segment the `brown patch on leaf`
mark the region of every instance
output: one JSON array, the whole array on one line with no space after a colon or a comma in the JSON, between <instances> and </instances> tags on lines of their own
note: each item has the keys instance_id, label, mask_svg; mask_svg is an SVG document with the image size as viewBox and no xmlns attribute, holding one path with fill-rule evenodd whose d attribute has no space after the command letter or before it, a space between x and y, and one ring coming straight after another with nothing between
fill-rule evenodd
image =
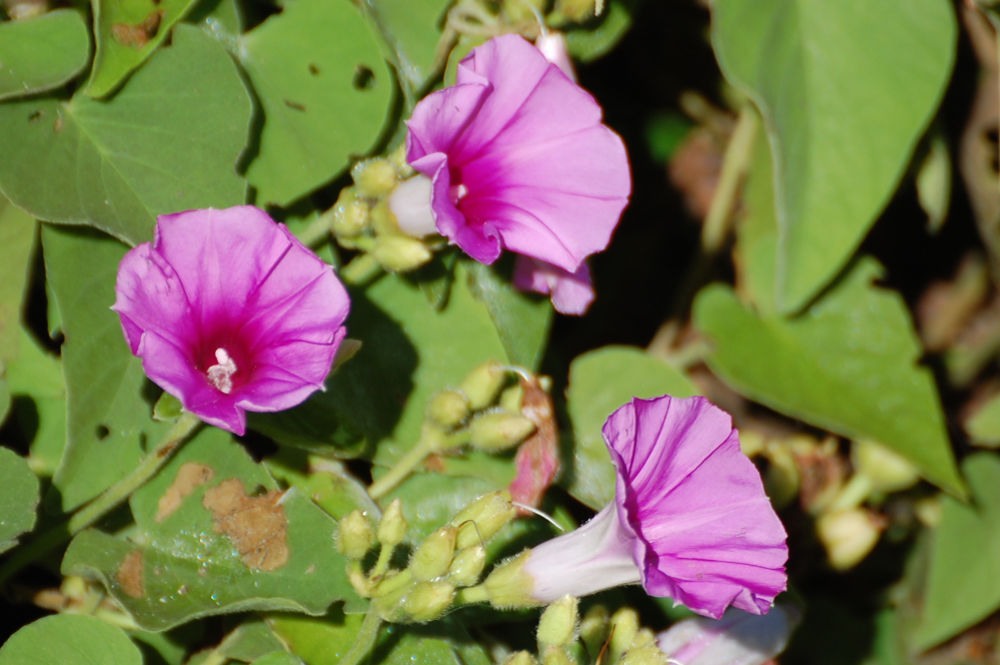
<instances>
[{"instance_id":1,"label":"brown patch on leaf","mask_svg":"<svg viewBox=\"0 0 1000 665\"><path fill-rule=\"evenodd\" d=\"M287 542L287 520L279 501L283 493L274 489L260 496L247 495L240 480L236 478L229 478L204 493L203 506L213 513L214 530L227 536L240 554L244 564L253 570L273 571L285 565L290 557Z\"/></svg>"},{"instance_id":2,"label":"brown patch on leaf","mask_svg":"<svg viewBox=\"0 0 1000 665\"><path fill-rule=\"evenodd\" d=\"M157 523L161 522L178 509L184 499L192 493L196 488L205 484L214 477L214 471L208 466L192 462L186 462L179 469L173 482L159 500L155 519Z\"/></svg>"},{"instance_id":3,"label":"brown patch on leaf","mask_svg":"<svg viewBox=\"0 0 1000 665\"><path fill-rule=\"evenodd\" d=\"M116 573L116 580L122 589L124 593L133 598L140 598L144 596L143 575L143 554L141 550L133 550L125 556Z\"/></svg>"},{"instance_id":4,"label":"brown patch on leaf","mask_svg":"<svg viewBox=\"0 0 1000 665\"><path fill-rule=\"evenodd\" d=\"M536 425L536 432L521 444L515 458L516 475L508 488L514 501L533 507L538 506L545 491L553 480L559 468L558 432L551 398L534 377L529 380L521 378L521 386L524 392L522 414ZM530 512L519 508L522 515Z\"/></svg>"},{"instance_id":5,"label":"brown patch on leaf","mask_svg":"<svg viewBox=\"0 0 1000 665\"><path fill-rule=\"evenodd\" d=\"M136 24L116 23L111 25L111 31L115 40L125 46L139 49L145 46L158 33L165 11L161 9L150 12L142 22Z\"/></svg>"}]
</instances>

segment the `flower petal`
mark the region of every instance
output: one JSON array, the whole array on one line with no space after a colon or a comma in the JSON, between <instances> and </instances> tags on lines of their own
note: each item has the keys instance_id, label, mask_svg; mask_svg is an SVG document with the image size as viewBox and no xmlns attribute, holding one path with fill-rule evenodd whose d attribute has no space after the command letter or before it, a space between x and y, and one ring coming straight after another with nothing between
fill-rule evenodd
<instances>
[{"instance_id":1,"label":"flower petal","mask_svg":"<svg viewBox=\"0 0 1000 665\"><path fill-rule=\"evenodd\" d=\"M129 251L121 261L116 282L116 301L111 309L119 314L126 339L133 354L138 350L143 330L151 330L168 339L181 348L187 350L188 327L186 322L190 320L192 311L181 283L172 267L151 249L150 243L142 243Z\"/></svg>"},{"instance_id":2,"label":"flower petal","mask_svg":"<svg viewBox=\"0 0 1000 665\"><path fill-rule=\"evenodd\" d=\"M619 474L616 500L621 520L636 532L635 559L642 562L644 586L650 594L670 596L700 613L718 618L729 603L752 613L765 613L776 595L785 588L786 533L764 492L758 471L740 450L738 438L728 415L703 398L678 399L666 396L651 400L634 399L616 411L606 422L603 432Z\"/></svg>"},{"instance_id":3,"label":"flower petal","mask_svg":"<svg viewBox=\"0 0 1000 665\"><path fill-rule=\"evenodd\" d=\"M570 273L550 264L529 257L521 256L516 261L512 280L515 287L521 290L533 291L544 294L550 294L554 308L561 313L571 315L583 315L594 299L594 295L589 268L584 262L575 273Z\"/></svg>"}]
</instances>

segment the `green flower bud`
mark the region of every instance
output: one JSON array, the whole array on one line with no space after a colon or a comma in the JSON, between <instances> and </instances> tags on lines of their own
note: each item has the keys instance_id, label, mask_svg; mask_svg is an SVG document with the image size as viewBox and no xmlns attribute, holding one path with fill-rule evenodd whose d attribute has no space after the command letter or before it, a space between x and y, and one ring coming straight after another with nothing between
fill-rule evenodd
<instances>
[{"instance_id":1,"label":"green flower bud","mask_svg":"<svg viewBox=\"0 0 1000 665\"><path fill-rule=\"evenodd\" d=\"M597 654L607 639L609 630L609 613L604 605L595 605L590 607L584 616L580 624L580 637L586 647L588 653Z\"/></svg>"},{"instance_id":2,"label":"green flower bud","mask_svg":"<svg viewBox=\"0 0 1000 665\"><path fill-rule=\"evenodd\" d=\"M455 390L445 390L436 394L431 400L428 407L428 416L440 425L446 428L451 428L461 423L469 414L469 402L462 392Z\"/></svg>"},{"instance_id":3,"label":"green flower bud","mask_svg":"<svg viewBox=\"0 0 1000 665\"><path fill-rule=\"evenodd\" d=\"M503 366L493 360L479 366L467 375L460 385L460 389L467 396L471 410L480 410L492 404L497 398L507 379L507 373Z\"/></svg>"},{"instance_id":4,"label":"green flower bud","mask_svg":"<svg viewBox=\"0 0 1000 665\"><path fill-rule=\"evenodd\" d=\"M478 582L486 563L486 550L482 545L477 544L460 550L455 556L448 571L448 581L456 587L463 587L470 586Z\"/></svg>"},{"instance_id":5,"label":"green flower bud","mask_svg":"<svg viewBox=\"0 0 1000 665\"><path fill-rule=\"evenodd\" d=\"M551 646L567 646L573 641L578 619L578 599L572 596L567 595L552 603L543 611L538 624L536 635L540 649Z\"/></svg>"},{"instance_id":6,"label":"green flower bud","mask_svg":"<svg viewBox=\"0 0 1000 665\"><path fill-rule=\"evenodd\" d=\"M538 665L537 659L530 653L526 651L517 651L512 654L504 661L502 665Z\"/></svg>"},{"instance_id":7,"label":"green flower bud","mask_svg":"<svg viewBox=\"0 0 1000 665\"><path fill-rule=\"evenodd\" d=\"M616 662L621 655L631 647L640 629L640 625L638 613L630 607L624 607L616 611L611 618L611 624L610 639L608 644L609 662Z\"/></svg>"},{"instance_id":8,"label":"green flower bud","mask_svg":"<svg viewBox=\"0 0 1000 665\"><path fill-rule=\"evenodd\" d=\"M522 411L524 398L524 388L521 383L517 383L502 390L499 400L499 407L503 410L515 413L519 413Z\"/></svg>"},{"instance_id":9,"label":"green flower bud","mask_svg":"<svg viewBox=\"0 0 1000 665\"><path fill-rule=\"evenodd\" d=\"M406 520L402 512L400 499L396 498L390 504L384 512L377 528L376 536L379 542L386 547L394 547L400 543L405 538L408 527Z\"/></svg>"},{"instance_id":10,"label":"green flower bud","mask_svg":"<svg viewBox=\"0 0 1000 665\"><path fill-rule=\"evenodd\" d=\"M383 620L391 622L407 621L409 617L407 613L403 608L403 603L414 586L412 576L408 570L402 571L392 571L375 586L372 602L372 607Z\"/></svg>"},{"instance_id":11,"label":"green flower bud","mask_svg":"<svg viewBox=\"0 0 1000 665\"><path fill-rule=\"evenodd\" d=\"M575 22L583 22L596 15L596 0L555 0L554 11L568 20Z\"/></svg>"},{"instance_id":12,"label":"green flower bud","mask_svg":"<svg viewBox=\"0 0 1000 665\"><path fill-rule=\"evenodd\" d=\"M456 527L447 526L438 529L427 537L416 550L411 558L409 568L415 579L422 581L433 580L446 574L450 568L455 550Z\"/></svg>"},{"instance_id":13,"label":"green flower bud","mask_svg":"<svg viewBox=\"0 0 1000 665\"><path fill-rule=\"evenodd\" d=\"M388 199L383 199L376 204L372 209L370 213L371 224L376 235L402 235L408 237L412 237L408 234L403 233L399 227L397 218L389 206Z\"/></svg>"},{"instance_id":14,"label":"green flower bud","mask_svg":"<svg viewBox=\"0 0 1000 665\"><path fill-rule=\"evenodd\" d=\"M446 611L453 601L455 589L452 585L445 582L436 582L424 581L418 583L406 597L403 602L402 608L412 621L419 622L425 622L433 620L439 617Z\"/></svg>"},{"instance_id":15,"label":"green flower bud","mask_svg":"<svg viewBox=\"0 0 1000 665\"><path fill-rule=\"evenodd\" d=\"M666 665L667 661L667 656L653 642L634 647L625 652L618 661L618 665Z\"/></svg>"},{"instance_id":16,"label":"green flower bud","mask_svg":"<svg viewBox=\"0 0 1000 665\"><path fill-rule=\"evenodd\" d=\"M360 560L352 560L347 566L348 579L354 589L363 597L371 597L375 591L371 581L362 569Z\"/></svg>"},{"instance_id":17,"label":"green flower bud","mask_svg":"<svg viewBox=\"0 0 1000 665\"><path fill-rule=\"evenodd\" d=\"M407 236L397 235L379 235L376 239L373 255L377 262L389 271L398 272L403 272L415 269L431 260L432 254L421 241Z\"/></svg>"},{"instance_id":18,"label":"green flower bud","mask_svg":"<svg viewBox=\"0 0 1000 665\"><path fill-rule=\"evenodd\" d=\"M476 416L469 425L469 442L472 447L487 452L499 452L518 445L536 431L535 423L520 414L498 411L498 412L481 414Z\"/></svg>"},{"instance_id":19,"label":"green flower bud","mask_svg":"<svg viewBox=\"0 0 1000 665\"><path fill-rule=\"evenodd\" d=\"M331 232L339 238L344 237L348 238L360 235L367 227L369 223L369 212L368 205L362 200L356 197L355 188L349 187L342 190L334 206L330 226Z\"/></svg>"},{"instance_id":20,"label":"green flower bud","mask_svg":"<svg viewBox=\"0 0 1000 665\"><path fill-rule=\"evenodd\" d=\"M517 512L511 501L510 495L505 491L496 491L481 496L457 514L452 519L449 524L458 528L456 543L457 549L464 549L471 546L488 542L501 528L516 517Z\"/></svg>"},{"instance_id":21,"label":"green flower bud","mask_svg":"<svg viewBox=\"0 0 1000 665\"><path fill-rule=\"evenodd\" d=\"M856 470L868 477L872 484L873 489L887 493L903 490L917 483L919 479L919 474L915 466L905 458L881 444L871 440L858 440L853 442L852 451L852 462Z\"/></svg>"},{"instance_id":22,"label":"green flower bud","mask_svg":"<svg viewBox=\"0 0 1000 665\"><path fill-rule=\"evenodd\" d=\"M397 170L390 160L383 158L375 158L358 162L352 169L352 176L358 193L362 196L374 199L384 197L394 189L397 183Z\"/></svg>"},{"instance_id":23,"label":"green flower bud","mask_svg":"<svg viewBox=\"0 0 1000 665\"><path fill-rule=\"evenodd\" d=\"M542 665L575 665L574 661L570 658L563 648L559 647L547 647L542 656Z\"/></svg>"},{"instance_id":24,"label":"green flower bud","mask_svg":"<svg viewBox=\"0 0 1000 665\"><path fill-rule=\"evenodd\" d=\"M498 608L533 607L541 604L530 596L533 586L533 578L523 571L523 566L530 554L530 550L526 550L515 557L507 560L495 568L482 584L490 603Z\"/></svg>"},{"instance_id":25,"label":"green flower bud","mask_svg":"<svg viewBox=\"0 0 1000 665\"><path fill-rule=\"evenodd\" d=\"M388 156L389 161L391 162L399 175L404 178L415 172L407 161L407 151L405 143L400 143Z\"/></svg>"},{"instance_id":26,"label":"green flower bud","mask_svg":"<svg viewBox=\"0 0 1000 665\"><path fill-rule=\"evenodd\" d=\"M337 549L349 559L359 560L363 558L375 541L373 529L367 517L359 510L354 510L340 520L337 541Z\"/></svg>"}]
</instances>

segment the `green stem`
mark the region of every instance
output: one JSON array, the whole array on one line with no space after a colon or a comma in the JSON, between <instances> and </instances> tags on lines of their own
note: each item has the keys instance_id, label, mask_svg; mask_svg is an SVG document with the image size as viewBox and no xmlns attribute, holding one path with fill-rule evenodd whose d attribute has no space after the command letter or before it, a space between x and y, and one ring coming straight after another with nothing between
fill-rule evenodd
<instances>
[{"instance_id":1,"label":"green stem","mask_svg":"<svg viewBox=\"0 0 1000 665\"><path fill-rule=\"evenodd\" d=\"M330 224L330 210L321 214L297 234L300 241L308 247L315 249L331 239Z\"/></svg>"},{"instance_id":2,"label":"green stem","mask_svg":"<svg viewBox=\"0 0 1000 665\"><path fill-rule=\"evenodd\" d=\"M345 266L339 270L339 276L345 283L355 286L363 286L372 280L381 273L382 268L370 253L364 253L358 255Z\"/></svg>"},{"instance_id":3,"label":"green stem","mask_svg":"<svg viewBox=\"0 0 1000 665\"><path fill-rule=\"evenodd\" d=\"M710 255L718 251L725 241L729 233L735 205L739 195L743 179L752 158L754 142L758 123L756 114L749 104L745 104L740 112L734 129L726 149L718 182L703 226L701 239L703 251Z\"/></svg>"},{"instance_id":4,"label":"green stem","mask_svg":"<svg viewBox=\"0 0 1000 665\"><path fill-rule=\"evenodd\" d=\"M357 665L372 649L375 644L382 621L372 606L366 615L354 639L352 646L339 661L337 665Z\"/></svg>"},{"instance_id":5,"label":"green stem","mask_svg":"<svg viewBox=\"0 0 1000 665\"><path fill-rule=\"evenodd\" d=\"M377 499L389 492L407 477L436 447L434 438L422 437L417 443L384 474L379 477L368 489L368 493L373 499Z\"/></svg>"},{"instance_id":6,"label":"green stem","mask_svg":"<svg viewBox=\"0 0 1000 665\"><path fill-rule=\"evenodd\" d=\"M4 583L23 567L41 558L80 531L96 522L116 507L153 476L163 465L180 444L189 436L201 422L191 413L182 413L171 428L156 446L130 474L113 485L102 494L76 512L68 519L54 526L24 546L16 550L0 568L0 584Z\"/></svg>"}]
</instances>

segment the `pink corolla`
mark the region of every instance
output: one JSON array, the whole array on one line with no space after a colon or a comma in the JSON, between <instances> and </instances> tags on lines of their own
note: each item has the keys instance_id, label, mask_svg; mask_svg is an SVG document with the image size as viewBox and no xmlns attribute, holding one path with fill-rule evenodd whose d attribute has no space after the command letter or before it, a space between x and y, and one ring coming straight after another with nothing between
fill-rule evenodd
<instances>
[{"instance_id":1,"label":"pink corolla","mask_svg":"<svg viewBox=\"0 0 1000 665\"><path fill-rule=\"evenodd\" d=\"M153 241L138 245L127 253L119 266L114 309L120 316L123 332L133 354L141 358L144 371L151 380L179 399L185 409L211 424L242 435L246 429L246 411L270 412L291 408L322 387L346 330L343 325L349 310L349 297L330 267L263 211L249 205L225 209L192 210L158 217Z\"/></svg>"},{"instance_id":2,"label":"pink corolla","mask_svg":"<svg viewBox=\"0 0 1000 665\"><path fill-rule=\"evenodd\" d=\"M407 154L409 163L430 181L430 219L403 211L409 198L401 196L390 202L403 230L416 234L438 231L477 261L492 264L504 249L538 260L572 275L580 271L585 258L606 248L630 195L631 181L625 147L620 137L602 123L602 110L595 100L535 47L518 35L502 35L475 49L459 64L456 84L427 96L416 107L408 123Z\"/></svg>"},{"instance_id":3,"label":"pink corolla","mask_svg":"<svg viewBox=\"0 0 1000 665\"><path fill-rule=\"evenodd\" d=\"M524 600L549 603L565 595L581 596L619 585L640 583L650 595L672 598L698 613L717 618L731 605L755 614L765 613L788 582L784 567L788 554L785 532L764 491L760 475L750 460L742 453L730 416L701 397L683 399L664 396L650 400L634 399L617 410L607 420L602 431L617 472L615 500L579 529L536 546L491 574L484 585L494 604L522 604ZM500 584L511 585L512 591L502 592Z\"/></svg>"},{"instance_id":4,"label":"pink corolla","mask_svg":"<svg viewBox=\"0 0 1000 665\"><path fill-rule=\"evenodd\" d=\"M764 665L784 650L790 636L800 619L800 612L790 605L778 604L765 616L756 616L734 609L729 609L721 619L716 620L699 617L681 621L657 635L657 643L660 650L670 658L668 662L680 665Z\"/></svg>"}]
</instances>

